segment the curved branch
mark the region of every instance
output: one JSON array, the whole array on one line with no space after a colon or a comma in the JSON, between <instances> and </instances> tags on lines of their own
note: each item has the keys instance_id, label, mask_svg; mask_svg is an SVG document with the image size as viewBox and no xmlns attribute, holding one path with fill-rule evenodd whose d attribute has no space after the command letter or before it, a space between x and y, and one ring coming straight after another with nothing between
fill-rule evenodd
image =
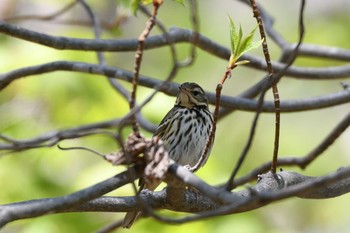
<instances>
[{"instance_id":1,"label":"curved branch","mask_svg":"<svg viewBox=\"0 0 350 233\"><path fill-rule=\"evenodd\" d=\"M15 220L28 218L35 217L47 214L57 213L71 209L77 206L90 200L94 199L114 190L130 182L130 173L136 173L133 177L138 178L135 168L129 168L128 170L106 180L94 185L90 187L62 197L34 200L23 202L4 205L0 207L0 227L1 227L10 222Z\"/></svg>"},{"instance_id":2,"label":"curved branch","mask_svg":"<svg viewBox=\"0 0 350 233\"><path fill-rule=\"evenodd\" d=\"M294 172L281 172L274 174L270 172L259 177L258 184L246 190L236 192L242 198L230 204L225 204L218 208L194 215L178 219L160 218L160 220L173 223L181 223L193 221L214 216L231 214L245 212L262 207L272 202L294 196L305 198L319 199L336 197L344 194L350 192L350 167L339 169L339 170L331 174L320 177L307 177Z\"/></svg>"},{"instance_id":3,"label":"curved branch","mask_svg":"<svg viewBox=\"0 0 350 233\"><path fill-rule=\"evenodd\" d=\"M346 131L346 130L350 125L350 113L348 113L322 141L322 142L313 149L306 155L302 157L289 157L279 158L277 162L278 166L297 166L304 169L313 161L334 143L339 136ZM257 175L268 171L271 166L271 162L267 162L249 172L248 174L236 180L237 185L241 185L245 184L254 179Z\"/></svg>"},{"instance_id":4,"label":"curved branch","mask_svg":"<svg viewBox=\"0 0 350 233\"><path fill-rule=\"evenodd\" d=\"M173 196L168 189L158 192L144 191L137 197L100 197L108 192L120 187L131 181L129 172L134 170L134 168L86 189L61 197L34 200L4 205L0 206L0 227L12 221L19 219L34 217L46 214L80 211L108 211L115 212L119 211L144 210L145 206L140 204L140 199L154 209L159 208L188 212L202 212L195 216L191 216L179 219L170 219L156 215L151 215L162 221L177 223L197 220L212 216L237 213L256 209L272 202L294 196L305 198L327 198L339 196L350 191L350 167L344 168L332 174L320 177L309 177L291 172L270 173L259 176L258 184L245 190L234 192L226 192L219 188L212 187L182 167L174 165L168 170L168 176L192 187L199 191L195 193L190 190L186 190L175 200L168 198ZM135 51L137 46L137 40L92 40L50 36L45 34L28 30L0 21L0 32L15 37L57 49L63 49L97 51ZM11 71L0 75L0 91L17 79L31 75L63 70L97 74L113 77L113 81L118 79L130 82L133 76L131 72L116 68L85 63L58 61ZM27 140L17 140L0 134L0 139L6 143L0 145L0 150L21 150L45 146L51 146L64 139L109 132L100 130L117 126L129 118L124 118L86 125L59 131L55 131ZM228 59L231 51L199 33L184 29L174 28L167 33L150 37L145 43L145 49L151 49L170 45L177 43L189 43L219 58ZM350 87L346 86L343 91L322 96L299 100L290 100L281 103L281 112L291 112L318 109L350 102ZM350 78L350 65L343 65L323 68L303 67L291 66L285 74L297 78L318 80L323 79ZM349 114L329 135L320 145L303 158L283 158L278 160L278 164L308 164L327 148L349 125ZM331 59L343 61L350 61L350 50L312 45L301 45L298 55ZM222 105L228 109L238 109L255 112L258 105L256 100L241 97L222 96ZM151 88L160 87L161 91L170 95L176 95L177 83L167 83L161 87L162 81L140 75L140 84ZM287 43L272 27L272 19L267 15L268 26L267 30L274 40L280 47L284 56L294 50L295 45ZM251 60L250 67L266 71L265 61L253 55L247 55L241 58ZM262 108L262 112L274 112L274 104L270 101L265 101ZM286 65L282 62L272 62L276 72L283 70ZM150 130L154 129L154 125L143 119L141 115L139 117ZM210 102L215 104L215 94L209 93ZM114 85L117 90L119 85ZM119 89L122 94L124 89Z\"/></svg>"},{"instance_id":5,"label":"curved branch","mask_svg":"<svg viewBox=\"0 0 350 233\"><path fill-rule=\"evenodd\" d=\"M299 55L304 56L314 57L325 58L333 59L336 58L336 60L343 61L350 61L350 53L348 49L346 49L334 47L323 46L310 44L303 44L300 49L299 54ZM292 48L296 45L291 45Z\"/></svg>"},{"instance_id":6,"label":"curved branch","mask_svg":"<svg viewBox=\"0 0 350 233\"><path fill-rule=\"evenodd\" d=\"M185 190L176 203L171 203L167 197L170 193L165 189L159 192L154 192L147 190L140 193L138 197L98 197L112 190L125 184L129 181L129 176L124 172L114 177L81 191L63 197L42 199L27 201L4 205L0 206L0 227L14 220L35 217L44 214L84 211L123 212L134 210L142 210L142 206L138 200L140 198L151 207L155 209L161 208L184 212L202 212L197 215L191 216L180 219L167 219L160 217L158 219L175 223L192 221L218 215L224 215L244 212L259 208L273 202L295 196L302 198L322 199L335 197L350 192L350 167L340 169L334 173L319 177L311 177L292 172L283 171L276 174L270 172L260 176L257 184L245 190L234 192L226 192L221 189L216 189L208 185L182 166L176 166L172 165L173 169L168 170L168 174L195 188L202 193Z\"/></svg>"},{"instance_id":7,"label":"curved branch","mask_svg":"<svg viewBox=\"0 0 350 233\"><path fill-rule=\"evenodd\" d=\"M99 129L111 128L119 125L121 121L120 119L113 120L83 125L68 129L48 132L40 136L25 140L12 139L4 135L0 134L0 139L7 142L6 144L0 144L0 150L22 151L23 150L42 147L48 147L52 146L65 139L69 139L76 138L104 133L107 131L102 131Z\"/></svg>"},{"instance_id":8,"label":"curved branch","mask_svg":"<svg viewBox=\"0 0 350 233\"><path fill-rule=\"evenodd\" d=\"M112 120L89 124L59 131L52 131L31 139L23 140L12 139L0 134L0 138L8 143L0 143L0 150L20 151L26 149L52 146L65 139L75 138L97 134L107 132L99 130L101 129L110 128L118 126L122 123L122 119L116 119ZM295 100L285 101L281 103L281 112L291 112L309 110L321 108L325 108L331 106L348 103L350 102L350 90L346 89L342 91L320 97L311 98L303 100ZM224 107L238 109L249 111L254 111L257 105L257 101L236 97L222 96L221 103ZM263 108L263 112L274 112L274 103L271 101L265 101ZM168 84L175 87L173 87L164 92L168 94L175 95L170 89L176 89L175 84ZM155 125L147 125L148 129L153 133L155 129ZM210 101L213 104L214 93L209 93ZM348 117L344 121L348 122ZM147 124L147 122L143 124L142 125ZM281 164L279 160L278 164Z\"/></svg>"},{"instance_id":9,"label":"curved branch","mask_svg":"<svg viewBox=\"0 0 350 233\"><path fill-rule=\"evenodd\" d=\"M135 51L137 47L137 39L123 40L107 40L79 39L63 37L56 37L29 30L0 21L0 32L15 37L28 41L41 44L52 48L59 49L98 51L116 51L120 52L131 51ZM320 68L315 67L311 68L306 68L294 66L290 67L286 73L287 76L310 79L326 79L347 78L350 74L350 65L349 65ZM182 42L193 43L193 32L190 30L178 28L172 28L166 36L160 35L149 37L145 42L144 49L151 49L169 45L169 43L180 43ZM228 60L230 56L230 49L220 45L206 37L198 33L194 45L211 54L223 59ZM246 66L262 70L266 70L266 65L264 59L251 55L247 54L242 56L241 60L248 60L251 62ZM283 69L285 65L278 62L272 62L275 71L277 72ZM344 49L343 52L350 54L350 51ZM336 53L332 59L337 59ZM340 59L343 60L344 56L343 54Z\"/></svg>"},{"instance_id":10,"label":"curved branch","mask_svg":"<svg viewBox=\"0 0 350 233\"><path fill-rule=\"evenodd\" d=\"M0 90L4 88L12 82L17 79L32 75L56 71L72 71L103 75L131 82L132 78L132 73L128 71L112 67L86 63L78 62L57 61L40 65L23 68L6 73L0 75ZM350 88L345 88L345 90L335 93L303 100L292 100L281 102L281 112L290 112L319 109L342 104L349 103L350 99ZM257 105L257 101L240 97L222 96L221 105L225 107L248 111L256 111ZM163 81L144 76L140 76L139 83L143 86L152 88L161 86L160 90L166 94L175 96L177 93L178 84L172 83L163 84ZM265 101L262 110L264 112L274 112L273 102L269 101ZM215 93L207 93L211 104L215 104Z\"/></svg>"},{"instance_id":11,"label":"curved branch","mask_svg":"<svg viewBox=\"0 0 350 233\"><path fill-rule=\"evenodd\" d=\"M57 18L63 14L65 13L76 5L78 1L75 0L59 9L49 14L45 15L41 15L41 16L36 14L30 15L20 15L12 17L5 18L6 21L10 21L27 20L44 20L42 21L52 20Z\"/></svg>"}]
</instances>

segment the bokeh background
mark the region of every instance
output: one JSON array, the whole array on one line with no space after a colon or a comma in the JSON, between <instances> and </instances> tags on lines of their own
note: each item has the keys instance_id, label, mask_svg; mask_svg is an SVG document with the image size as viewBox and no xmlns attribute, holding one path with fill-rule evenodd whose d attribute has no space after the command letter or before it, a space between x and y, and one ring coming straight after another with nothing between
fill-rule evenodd
<instances>
[{"instance_id":1,"label":"bokeh background","mask_svg":"<svg viewBox=\"0 0 350 233\"><path fill-rule=\"evenodd\" d=\"M104 77L70 72L55 72L24 78L13 83L0 92L0 133L19 139L27 139L55 130L121 117L128 112L128 103L111 88ZM51 147L0 156L0 205L25 200L65 195L89 186L110 177L124 169L119 167L114 167L92 154L84 151L61 151L56 147ZM350 200L348 194L334 199L324 200L305 200L291 198L248 213L219 217L181 225L168 225L149 218L140 220L129 232L190 232L194 233L225 232L245 233L282 232L288 233L305 232L350 232L349 213ZM316 146L349 111L349 104L322 110L282 114L280 156L303 156ZM253 114L246 112L236 112L221 120L218 125L216 140L211 156L206 166L198 172L198 176L213 185L225 182L246 142ZM346 0L308 0L305 16L306 31L305 42L320 45L341 47L349 49L350 2ZM97 63L95 52L60 51L0 34L0 72L4 73L14 69L59 60L79 61ZM122 218L125 214L113 213L72 213L52 215L14 222L3 228L0 232L22 232L26 233L49 232L93 232L107 224ZM229 48L229 26L227 14L248 33L255 25L250 9L243 4L228 0L214 1L199 1L199 10L201 34ZM144 27L146 19L140 12L134 18L126 7L117 7L117 1L89 1L88 2L102 21L108 21L117 16L125 19L119 28L104 32L102 37L108 39L127 39L136 38ZM93 31L90 27L61 23L68 20L87 22L88 17L80 5L76 7L53 22L34 20L13 21L23 27L53 35L81 38L93 38ZM197 49L197 59L193 65L180 71L174 82L195 81L207 90L214 91L216 84L224 72L227 62ZM324 175L350 163L350 134L348 130L318 159L303 171L297 168L283 168L314 176ZM262 114L253 146L239 174L241 176L271 158L273 146L274 114ZM316 96L341 90L340 80L328 81L299 80L285 77L281 82L279 88L282 101ZM290 43L298 39L298 1L258 1L275 18L275 27ZM55 11L71 1L63 0L40 1L36 0L0 0L0 12L2 19L20 15L45 15ZM166 77L171 67L171 59L168 47L145 52L141 70L142 74L162 79ZM188 4L182 5L173 1L165 1L159 12L159 19L168 27L172 26L190 28ZM234 77L225 84L223 93L235 96L262 78L263 72L242 67L234 71ZM92 136L84 138L62 141L61 146L86 146L105 153L117 150L118 146L113 140L105 136ZM173 105L175 99L160 93L141 112L156 125ZM133 70L134 53L106 53L108 65ZM296 66L329 66L345 64L340 62L302 58L297 60ZM108 194L119 196L133 194L130 185ZM188 55L189 44L176 45L181 58L185 59ZM139 102L151 93L150 89L140 88L138 94ZM270 44L272 59L279 59L279 50L275 45ZM162 211L171 216L182 216L182 214ZM252 52L262 57L260 49ZM124 86L130 90L130 84L122 82ZM160 33L156 28L151 35ZM145 136L152 135L144 131ZM271 94L266 97L272 99Z\"/></svg>"}]
</instances>

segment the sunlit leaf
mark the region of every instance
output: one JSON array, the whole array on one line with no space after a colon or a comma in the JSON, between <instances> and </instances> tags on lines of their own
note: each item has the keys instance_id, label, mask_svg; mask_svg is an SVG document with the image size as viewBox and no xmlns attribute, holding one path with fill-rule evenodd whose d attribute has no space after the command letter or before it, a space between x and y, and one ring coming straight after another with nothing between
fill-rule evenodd
<instances>
[{"instance_id":1,"label":"sunlit leaf","mask_svg":"<svg viewBox=\"0 0 350 233\"><path fill-rule=\"evenodd\" d=\"M146 5L148 5L152 3L154 1L152 0L132 0L131 3L131 10L134 15L136 15L136 13L138 9L139 4Z\"/></svg>"},{"instance_id":2,"label":"sunlit leaf","mask_svg":"<svg viewBox=\"0 0 350 233\"><path fill-rule=\"evenodd\" d=\"M263 40L262 38L261 40L253 42L252 42L246 47L244 51L242 51L242 54L246 53L252 50L257 48L262 44Z\"/></svg>"},{"instance_id":3,"label":"sunlit leaf","mask_svg":"<svg viewBox=\"0 0 350 233\"><path fill-rule=\"evenodd\" d=\"M238 60L239 55L239 51L242 43L242 39L243 35L241 24L239 30L239 41L237 45L236 46L235 56L237 57Z\"/></svg>"},{"instance_id":4,"label":"sunlit leaf","mask_svg":"<svg viewBox=\"0 0 350 233\"><path fill-rule=\"evenodd\" d=\"M240 39L238 34L237 34L235 26L233 21L230 16L228 16L230 23L230 33L231 49L231 53L234 54L235 54L236 48L239 43L239 41Z\"/></svg>"},{"instance_id":5,"label":"sunlit leaf","mask_svg":"<svg viewBox=\"0 0 350 233\"><path fill-rule=\"evenodd\" d=\"M249 47L252 42L256 28L257 28L256 26L255 29L254 29L249 33L247 37L244 38L241 42L240 46L238 48L237 55L240 56L246 52L247 47Z\"/></svg>"},{"instance_id":6,"label":"sunlit leaf","mask_svg":"<svg viewBox=\"0 0 350 233\"><path fill-rule=\"evenodd\" d=\"M141 0L132 0L131 5L131 10L134 16L135 14L136 16L137 9L138 11L138 6Z\"/></svg>"},{"instance_id":7,"label":"sunlit leaf","mask_svg":"<svg viewBox=\"0 0 350 233\"><path fill-rule=\"evenodd\" d=\"M248 61L245 61L237 62L240 57L249 51L256 48L260 46L262 42L262 40L254 42L253 41L254 34L257 28L256 26L247 36L243 38L243 34L241 24L238 31L238 33L233 21L230 16L228 16L230 24L230 33L231 51L231 55L229 61L229 67L234 67L238 65L242 65L248 63Z\"/></svg>"}]
</instances>

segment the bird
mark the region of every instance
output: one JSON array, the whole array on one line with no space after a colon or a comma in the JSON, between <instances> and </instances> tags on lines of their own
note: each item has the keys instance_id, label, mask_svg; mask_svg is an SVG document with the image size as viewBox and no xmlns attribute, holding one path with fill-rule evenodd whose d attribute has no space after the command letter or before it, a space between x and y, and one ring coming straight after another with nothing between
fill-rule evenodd
<instances>
[{"instance_id":1,"label":"bird","mask_svg":"<svg viewBox=\"0 0 350 233\"><path fill-rule=\"evenodd\" d=\"M185 82L179 86L179 91L174 106L165 116L162 120L154 133L153 137L157 137L162 140L170 158L171 159L178 164L190 168L196 166L201 167L206 163L210 153L214 139L213 137L206 152L208 153L203 154L210 136L209 136L213 126L213 115L210 111L208 105L208 99L204 91L197 83L191 82ZM127 213L122 223L122 228L130 228L141 212L139 211L133 211ZM143 182L140 187L140 191L144 189L154 190L161 182L152 183L148 185ZM200 157L205 156L204 159ZM200 161L201 163L197 165Z\"/></svg>"}]
</instances>

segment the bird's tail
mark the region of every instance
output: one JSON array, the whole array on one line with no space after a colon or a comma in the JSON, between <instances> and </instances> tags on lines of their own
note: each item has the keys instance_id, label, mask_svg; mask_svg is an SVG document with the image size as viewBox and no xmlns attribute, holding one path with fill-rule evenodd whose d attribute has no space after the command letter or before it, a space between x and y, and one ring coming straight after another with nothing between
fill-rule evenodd
<instances>
[{"instance_id":1,"label":"bird's tail","mask_svg":"<svg viewBox=\"0 0 350 233\"><path fill-rule=\"evenodd\" d=\"M122 223L122 227L124 228L128 228L128 230L139 216L140 216L141 212L142 211L130 211L132 212L127 212ZM138 195L143 189L147 189L152 191L154 190L160 185L161 181L155 179L150 181L146 184L142 178L139 181L139 185L140 187L138 191Z\"/></svg>"}]
</instances>

